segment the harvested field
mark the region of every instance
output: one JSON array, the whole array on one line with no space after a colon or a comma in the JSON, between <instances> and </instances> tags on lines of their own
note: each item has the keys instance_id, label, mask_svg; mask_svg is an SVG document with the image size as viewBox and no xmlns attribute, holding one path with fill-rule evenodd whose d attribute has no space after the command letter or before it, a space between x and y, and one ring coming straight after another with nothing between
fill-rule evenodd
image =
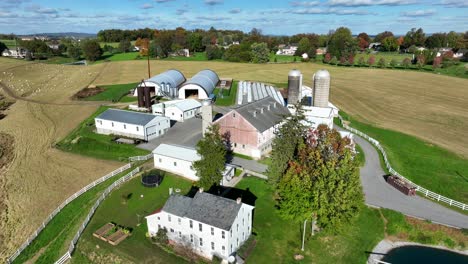
<instances>
[{"instance_id":1,"label":"harvested field","mask_svg":"<svg viewBox=\"0 0 468 264\"><path fill-rule=\"evenodd\" d=\"M218 62L203 62L151 61L151 70L153 74L172 68L179 69L188 78L200 70L208 68L217 72L220 77L230 77L236 79L256 80L274 83L287 83L287 74L290 69L297 68L301 70L304 75L304 83L311 86L313 73L322 67L329 70L332 76L331 101L346 112L367 123L409 134L428 141L468 158L468 139L465 135L468 130L468 114L466 107L468 100L468 80L464 79L413 71L402 71L340 67L333 67L309 63L287 64L269 64L265 65ZM136 82L146 77L146 61L127 61L111 63L96 80L95 84L125 83Z\"/></svg>"},{"instance_id":2,"label":"harvested field","mask_svg":"<svg viewBox=\"0 0 468 264\"><path fill-rule=\"evenodd\" d=\"M12 135L13 140L7 140L14 143L14 150L11 156L11 161L5 169L0 170L0 192L3 205L7 208L0 210L3 214L0 223L0 235L8 239L0 239L0 262L4 262L4 258L11 254L40 224L63 200L90 182L119 167L121 163L109 161L103 161L63 152L53 148L54 143L64 137L83 120L94 112L98 107L98 103L71 101L70 97L91 82L105 66L105 64L90 67L47 65L0 58L0 90L6 87L11 90L3 93L10 99L12 95L16 97L16 103L7 110L7 116L0 121L0 133Z\"/></svg>"}]
</instances>

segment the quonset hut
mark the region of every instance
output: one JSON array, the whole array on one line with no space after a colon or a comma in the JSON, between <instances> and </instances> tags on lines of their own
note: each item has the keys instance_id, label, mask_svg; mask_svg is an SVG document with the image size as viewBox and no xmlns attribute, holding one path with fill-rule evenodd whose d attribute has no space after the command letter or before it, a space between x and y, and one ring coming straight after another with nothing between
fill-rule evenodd
<instances>
[{"instance_id":1,"label":"quonset hut","mask_svg":"<svg viewBox=\"0 0 468 264\"><path fill-rule=\"evenodd\" d=\"M139 100L142 95L145 96L145 89L149 90L151 96L152 95L163 96L169 98L177 98L178 94L178 88L187 80L184 76L180 71L173 69L166 71L159 74L143 81L137 86L137 89L135 89L134 96L140 95ZM139 104L140 106L140 99Z\"/></svg>"},{"instance_id":2,"label":"quonset hut","mask_svg":"<svg viewBox=\"0 0 468 264\"><path fill-rule=\"evenodd\" d=\"M199 72L181 86L179 90L178 97L181 99L191 98L196 99L208 99L212 95L215 88L219 81L219 77L214 71L206 69Z\"/></svg>"}]
</instances>

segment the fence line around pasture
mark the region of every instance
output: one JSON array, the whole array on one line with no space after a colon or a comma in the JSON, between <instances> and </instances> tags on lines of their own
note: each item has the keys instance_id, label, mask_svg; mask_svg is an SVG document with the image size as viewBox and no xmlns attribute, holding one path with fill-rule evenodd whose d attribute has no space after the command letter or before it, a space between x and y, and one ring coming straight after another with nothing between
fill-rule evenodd
<instances>
[{"instance_id":1,"label":"fence line around pasture","mask_svg":"<svg viewBox=\"0 0 468 264\"><path fill-rule=\"evenodd\" d=\"M60 258L54 264L62 264L71 258L71 254L72 254L78 241L86 227L90 221L95 212L99 206L112 191L112 190L131 179L140 171L140 167L138 167L119 179L109 186L106 189L98 199L93 206L83 222L80 227L76 234L70 243L70 245L66 253Z\"/></svg>"},{"instance_id":2,"label":"fence line around pasture","mask_svg":"<svg viewBox=\"0 0 468 264\"><path fill-rule=\"evenodd\" d=\"M143 156L137 156L129 157L129 161L133 162L136 161L145 161L152 158L153 156L153 154L151 153Z\"/></svg>"},{"instance_id":3,"label":"fence line around pasture","mask_svg":"<svg viewBox=\"0 0 468 264\"><path fill-rule=\"evenodd\" d=\"M343 127L351 132L364 138L377 148L383 156L384 162L386 167L390 173L403 179L415 187L417 191L421 193L425 196L438 201L439 202L443 202L449 204L450 206L454 206L459 208L463 210L468 210L468 205L433 192L422 187L416 184L410 180L398 173L391 165L387 157L387 154L383 147L380 144L380 142L364 133L347 125L341 116L338 116L340 120Z\"/></svg>"},{"instance_id":4,"label":"fence line around pasture","mask_svg":"<svg viewBox=\"0 0 468 264\"><path fill-rule=\"evenodd\" d=\"M69 197L50 214L47 218L35 232L19 247L11 257L7 259L7 263L13 262L21 253L26 247L30 245L32 241L36 238L45 227L64 207L81 195L89 190L93 188L97 185L118 174L130 168L131 168L131 163L129 163L117 169L94 181L75 193Z\"/></svg>"}]
</instances>

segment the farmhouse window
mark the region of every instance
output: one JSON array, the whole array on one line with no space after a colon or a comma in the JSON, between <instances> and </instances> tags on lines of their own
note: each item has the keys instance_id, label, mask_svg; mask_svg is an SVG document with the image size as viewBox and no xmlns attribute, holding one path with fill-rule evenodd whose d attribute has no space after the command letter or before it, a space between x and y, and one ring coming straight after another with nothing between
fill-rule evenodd
<instances>
[{"instance_id":1,"label":"farmhouse window","mask_svg":"<svg viewBox=\"0 0 468 264\"><path fill-rule=\"evenodd\" d=\"M211 235L214 235L214 229L215 228L211 227Z\"/></svg>"},{"instance_id":2,"label":"farmhouse window","mask_svg":"<svg viewBox=\"0 0 468 264\"><path fill-rule=\"evenodd\" d=\"M123 125L124 129L126 129L126 124Z\"/></svg>"},{"instance_id":3,"label":"farmhouse window","mask_svg":"<svg viewBox=\"0 0 468 264\"><path fill-rule=\"evenodd\" d=\"M199 245L202 246L203 246L203 241L201 237L199 240Z\"/></svg>"},{"instance_id":4,"label":"farmhouse window","mask_svg":"<svg viewBox=\"0 0 468 264\"><path fill-rule=\"evenodd\" d=\"M225 231L222 231L222 238L225 239Z\"/></svg>"},{"instance_id":5,"label":"farmhouse window","mask_svg":"<svg viewBox=\"0 0 468 264\"><path fill-rule=\"evenodd\" d=\"M233 115L234 119L236 116L234 112Z\"/></svg>"},{"instance_id":6,"label":"farmhouse window","mask_svg":"<svg viewBox=\"0 0 468 264\"><path fill-rule=\"evenodd\" d=\"M174 233L174 229L171 228L170 231L172 233Z\"/></svg>"},{"instance_id":7,"label":"farmhouse window","mask_svg":"<svg viewBox=\"0 0 468 264\"><path fill-rule=\"evenodd\" d=\"M224 254L225 251L225 246L222 246L222 250Z\"/></svg>"},{"instance_id":8,"label":"farmhouse window","mask_svg":"<svg viewBox=\"0 0 468 264\"><path fill-rule=\"evenodd\" d=\"M177 166L177 162L174 162L174 166Z\"/></svg>"},{"instance_id":9,"label":"farmhouse window","mask_svg":"<svg viewBox=\"0 0 468 264\"><path fill-rule=\"evenodd\" d=\"M159 163L162 163L162 159L160 157L159 159Z\"/></svg>"},{"instance_id":10,"label":"farmhouse window","mask_svg":"<svg viewBox=\"0 0 468 264\"><path fill-rule=\"evenodd\" d=\"M114 127L114 122L111 122L111 126Z\"/></svg>"},{"instance_id":11,"label":"farmhouse window","mask_svg":"<svg viewBox=\"0 0 468 264\"><path fill-rule=\"evenodd\" d=\"M215 248L214 242L211 242L211 249L214 250Z\"/></svg>"},{"instance_id":12,"label":"farmhouse window","mask_svg":"<svg viewBox=\"0 0 468 264\"><path fill-rule=\"evenodd\" d=\"M190 242L193 243L194 242L192 233L190 236Z\"/></svg>"},{"instance_id":13,"label":"farmhouse window","mask_svg":"<svg viewBox=\"0 0 468 264\"><path fill-rule=\"evenodd\" d=\"M139 131L139 127L137 125L136 130L137 131Z\"/></svg>"},{"instance_id":14,"label":"farmhouse window","mask_svg":"<svg viewBox=\"0 0 468 264\"><path fill-rule=\"evenodd\" d=\"M193 223L191 219L189 222L190 228L193 228Z\"/></svg>"},{"instance_id":15,"label":"farmhouse window","mask_svg":"<svg viewBox=\"0 0 468 264\"><path fill-rule=\"evenodd\" d=\"M202 225L203 224L199 223L199 231L202 232Z\"/></svg>"},{"instance_id":16,"label":"farmhouse window","mask_svg":"<svg viewBox=\"0 0 468 264\"><path fill-rule=\"evenodd\" d=\"M168 215L168 221L171 222L171 217L172 216Z\"/></svg>"},{"instance_id":17,"label":"farmhouse window","mask_svg":"<svg viewBox=\"0 0 468 264\"><path fill-rule=\"evenodd\" d=\"M181 225L181 218L178 218L178 224Z\"/></svg>"}]
</instances>

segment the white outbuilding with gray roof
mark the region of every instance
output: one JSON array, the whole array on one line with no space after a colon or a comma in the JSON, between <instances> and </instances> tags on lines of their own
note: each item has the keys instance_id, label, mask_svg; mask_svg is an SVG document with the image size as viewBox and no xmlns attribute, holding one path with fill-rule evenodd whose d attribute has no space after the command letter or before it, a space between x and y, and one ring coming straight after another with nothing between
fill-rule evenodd
<instances>
[{"instance_id":1,"label":"white outbuilding with gray roof","mask_svg":"<svg viewBox=\"0 0 468 264\"><path fill-rule=\"evenodd\" d=\"M200 112L201 103L194 99L186 99L184 100L178 100L163 102L156 104L152 106L152 112L154 115L165 116L171 119L176 121L181 122L194 117Z\"/></svg>"},{"instance_id":2,"label":"white outbuilding with gray roof","mask_svg":"<svg viewBox=\"0 0 468 264\"><path fill-rule=\"evenodd\" d=\"M150 114L136 112L117 109L108 109L95 118L96 131L98 134L113 135L121 136L148 141L165 134L170 127L170 122L169 118Z\"/></svg>"},{"instance_id":3,"label":"white outbuilding with gray roof","mask_svg":"<svg viewBox=\"0 0 468 264\"><path fill-rule=\"evenodd\" d=\"M193 181L198 181L199 177L196 175L196 171L193 166L193 162L200 160L201 158L196 149L189 147L170 144L161 144L153 150L154 160L154 164L155 168L170 172L184 177L189 179ZM226 166L221 184L226 181L230 181L234 175L234 168L230 166Z\"/></svg>"}]
</instances>

